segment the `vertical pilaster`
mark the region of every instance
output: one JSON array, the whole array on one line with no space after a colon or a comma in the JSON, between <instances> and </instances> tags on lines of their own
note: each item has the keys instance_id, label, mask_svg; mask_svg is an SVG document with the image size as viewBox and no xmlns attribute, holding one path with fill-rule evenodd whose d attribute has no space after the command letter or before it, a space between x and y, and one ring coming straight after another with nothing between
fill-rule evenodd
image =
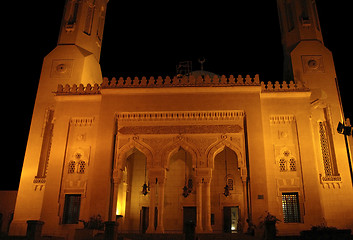
<instances>
[{"instance_id":1,"label":"vertical pilaster","mask_svg":"<svg viewBox=\"0 0 353 240\"><path fill-rule=\"evenodd\" d=\"M155 178L150 178L150 196L149 213L149 224L146 233L153 233L155 232L155 228L154 224L155 220L155 209L156 203L155 205L156 191L156 183Z\"/></svg>"},{"instance_id":2,"label":"vertical pilaster","mask_svg":"<svg viewBox=\"0 0 353 240\"><path fill-rule=\"evenodd\" d=\"M156 232L160 233L164 233L164 196L165 182L165 178L158 178L158 215Z\"/></svg>"},{"instance_id":3,"label":"vertical pilaster","mask_svg":"<svg viewBox=\"0 0 353 240\"><path fill-rule=\"evenodd\" d=\"M211 177L208 177L204 179L204 194L205 192L204 201L205 205L204 222L204 231L207 232L212 232L211 221L211 193L210 189Z\"/></svg>"},{"instance_id":4,"label":"vertical pilaster","mask_svg":"<svg viewBox=\"0 0 353 240\"><path fill-rule=\"evenodd\" d=\"M203 179L202 177L198 177L196 180L196 210L197 214L196 219L196 226L195 231L196 233L200 233L203 232L202 221L202 185Z\"/></svg>"}]
</instances>

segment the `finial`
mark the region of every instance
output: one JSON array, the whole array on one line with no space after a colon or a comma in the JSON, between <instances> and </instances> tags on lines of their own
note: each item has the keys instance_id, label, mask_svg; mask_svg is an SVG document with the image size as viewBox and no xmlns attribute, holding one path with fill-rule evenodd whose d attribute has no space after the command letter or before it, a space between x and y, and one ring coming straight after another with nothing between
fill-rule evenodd
<instances>
[{"instance_id":1,"label":"finial","mask_svg":"<svg viewBox=\"0 0 353 240\"><path fill-rule=\"evenodd\" d=\"M203 56L202 58L199 58L198 61L201 65L201 71L203 71L203 65L206 60Z\"/></svg>"}]
</instances>

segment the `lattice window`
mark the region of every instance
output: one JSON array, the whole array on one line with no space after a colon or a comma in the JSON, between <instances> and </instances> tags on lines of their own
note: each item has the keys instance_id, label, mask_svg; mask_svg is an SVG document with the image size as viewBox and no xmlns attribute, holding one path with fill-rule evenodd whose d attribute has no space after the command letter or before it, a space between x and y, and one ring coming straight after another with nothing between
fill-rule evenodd
<instances>
[{"instance_id":1,"label":"lattice window","mask_svg":"<svg viewBox=\"0 0 353 240\"><path fill-rule=\"evenodd\" d=\"M282 158L279 160L279 168L280 172L285 172L286 170L286 159Z\"/></svg>"},{"instance_id":2,"label":"lattice window","mask_svg":"<svg viewBox=\"0 0 353 240\"><path fill-rule=\"evenodd\" d=\"M332 167L331 162L330 151L328 139L326 132L326 127L324 122L319 122L319 130L321 146L325 174L326 176L330 176L333 175Z\"/></svg>"},{"instance_id":3,"label":"lattice window","mask_svg":"<svg viewBox=\"0 0 353 240\"><path fill-rule=\"evenodd\" d=\"M289 161L289 167L290 171L296 171L296 162L294 158L290 158Z\"/></svg>"},{"instance_id":4,"label":"lattice window","mask_svg":"<svg viewBox=\"0 0 353 240\"><path fill-rule=\"evenodd\" d=\"M280 172L295 171L297 170L296 166L296 162L295 158L294 158L289 150L284 150L286 151L283 151L281 156L279 160L279 170Z\"/></svg>"},{"instance_id":5,"label":"lattice window","mask_svg":"<svg viewBox=\"0 0 353 240\"><path fill-rule=\"evenodd\" d=\"M77 173L82 174L84 174L86 169L86 162L82 160L80 162L79 160Z\"/></svg>"},{"instance_id":6,"label":"lattice window","mask_svg":"<svg viewBox=\"0 0 353 240\"><path fill-rule=\"evenodd\" d=\"M75 172L76 166L76 162L74 161L70 161L68 165L68 172L69 174L73 174Z\"/></svg>"},{"instance_id":7,"label":"lattice window","mask_svg":"<svg viewBox=\"0 0 353 240\"><path fill-rule=\"evenodd\" d=\"M282 193L282 205L284 220L285 223L293 223L300 222L300 218L299 199L297 191L292 193Z\"/></svg>"}]
</instances>

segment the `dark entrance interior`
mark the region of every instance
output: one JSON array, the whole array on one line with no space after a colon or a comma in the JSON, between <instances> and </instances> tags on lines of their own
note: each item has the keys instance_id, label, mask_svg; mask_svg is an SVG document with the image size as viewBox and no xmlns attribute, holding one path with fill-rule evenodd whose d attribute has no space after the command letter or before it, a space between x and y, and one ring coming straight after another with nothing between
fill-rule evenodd
<instances>
[{"instance_id":1,"label":"dark entrance interior","mask_svg":"<svg viewBox=\"0 0 353 240\"><path fill-rule=\"evenodd\" d=\"M142 233L146 233L147 228L148 230L149 222L149 207L142 207L141 211L140 212L140 228ZM155 208L154 226L155 230L156 229L157 223L158 214L158 210L156 206Z\"/></svg>"},{"instance_id":2,"label":"dark entrance interior","mask_svg":"<svg viewBox=\"0 0 353 240\"><path fill-rule=\"evenodd\" d=\"M223 222L223 228L225 233L237 233L237 227L239 219L239 207L235 206L230 206L232 207L224 207L223 210L224 221Z\"/></svg>"},{"instance_id":3,"label":"dark entrance interior","mask_svg":"<svg viewBox=\"0 0 353 240\"><path fill-rule=\"evenodd\" d=\"M140 214L140 220L141 232L144 233L145 233L148 227L149 219L149 207L142 207Z\"/></svg>"},{"instance_id":4,"label":"dark entrance interior","mask_svg":"<svg viewBox=\"0 0 353 240\"><path fill-rule=\"evenodd\" d=\"M196 218L196 207L184 207L183 210L183 232L185 235L185 239L188 240L194 239L195 234Z\"/></svg>"}]
</instances>

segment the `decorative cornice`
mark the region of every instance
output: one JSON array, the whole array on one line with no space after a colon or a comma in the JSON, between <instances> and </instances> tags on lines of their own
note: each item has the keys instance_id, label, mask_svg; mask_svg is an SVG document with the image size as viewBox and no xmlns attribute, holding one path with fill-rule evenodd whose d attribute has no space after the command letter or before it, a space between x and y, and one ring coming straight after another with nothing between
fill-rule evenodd
<instances>
[{"instance_id":1,"label":"decorative cornice","mask_svg":"<svg viewBox=\"0 0 353 240\"><path fill-rule=\"evenodd\" d=\"M240 75L236 78L231 74L228 79L224 74L220 78L216 74L211 78L209 75L203 76L200 75L196 78L192 76L175 77L171 78L168 76L163 79L160 75L156 80L154 77L147 78L143 76L140 80L137 76L133 79L129 77L125 79L121 77L119 79L113 78L110 80L107 78L103 78L103 82L101 86L102 89L111 88L152 88L175 87L206 87L245 86L260 86L260 82L258 73L252 79L249 74L244 78Z\"/></svg>"},{"instance_id":2,"label":"decorative cornice","mask_svg":"<svg viewBox=\"0 0 353 240\"><path fill-rule=\"evenodd\" d=\"M126 126L119 129L118 132L122 134L193 134L214 133L239 133L243 128L238 125L178 125L176 126Z\"/></svg>"},{"instance_id":3,"label":"decorative cornice","mask_svg":"<svg viewBox=\"0 0 353 240\"><path fill-rule=\"evenodd\" d=\"M83 117L81 118L71 118L70 121L70 125L75 126L90 126L92 125L94 121L94 117Z\"/></svg>"},{"instance_id":4,"label":"decorative cornice","mask_svg":"<svg viewBox=\"0 0 353 240\"><path fill-rule=\"evenodd\" d=\"M242 119L245 115L244 111L237 111L179 111L157 112L124 112L116 113L116 118L120 121L173 121L178 120L176 121L185 120L233 120Z\"/></svg>"},{"instance_id":5,"label":"decorative cornice","mask_svg":"<svg viewBox=\"0 0 353 240\"><path fill-rule=\"evenodd\" d=\"M270 118L270 123L273 124L281 124L290 123L294 121L295 121L295 116L291 115L271 115Z\"/></svg>"}]
</instances>

